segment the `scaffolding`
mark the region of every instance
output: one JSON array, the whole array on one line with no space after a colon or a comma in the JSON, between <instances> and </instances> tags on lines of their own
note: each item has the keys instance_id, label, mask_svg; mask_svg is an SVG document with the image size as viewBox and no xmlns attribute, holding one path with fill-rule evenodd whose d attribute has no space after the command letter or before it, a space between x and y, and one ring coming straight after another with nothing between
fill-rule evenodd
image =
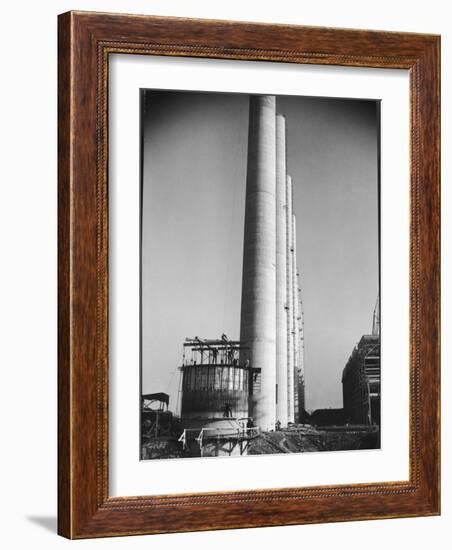
<instances>
[{"instance_id":1,"label":"scaffolding","mask_svg":"<svg viewBox=\"0 0 452 550\"><path fill-rule=\"evenodd\" d=\"M364 335L352 353L343 372L342 381L345 419L346 423L373 425L371 424L380 424L380 341L378 335Z\"/></svg>"}]
</instances>

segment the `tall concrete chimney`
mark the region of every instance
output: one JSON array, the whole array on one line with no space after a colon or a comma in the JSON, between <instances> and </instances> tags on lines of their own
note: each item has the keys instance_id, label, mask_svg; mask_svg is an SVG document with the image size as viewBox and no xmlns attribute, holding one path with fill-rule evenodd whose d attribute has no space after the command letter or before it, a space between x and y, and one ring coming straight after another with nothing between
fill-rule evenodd
<instances>
[{"instance_id":1,"label":"tall concrete chimney","mask_svg":"<svg viewBox=\"0 0 452 550\"><path fill-rule=\"evenodd\" d=\"M294 358L294 367L293 371L294 385L294 421L298 422L298 371L300 364L299 332L299 313L298 290L297 265L296 242L296 218L295 214L292 214L292 265L292 287L293 301L292 324L293 336Z\"/></svg>"},{"instance_id":2,"label":"tall concrete chimney","mask_svg":"<svg viewBox=\"0 0 452 550\"><path fill-rule=\"evenodd\" d=\"M294 422L294 335L293 314L294 310L293 287L294 283L293 278L293 266L294 256L293 231L292 227L293 223L292 183L291 176L286 175L286 211L287 259L287 282L286 286L287 304L287 358L288 400L288 422Z\"/></svg>"},{"instance_id":3,"label":"tall concrete chimney","mask_svg":"<svg viewBox=\"0 0 452 550\"><path fill-rule=\"evenodd\" d=\"M304 319L303 304L301 290L301 277L297 271L298 289L298 293L299 321L298 325L299 335L299 386L298 390L299 392L299 411L305 408L304 381L305 376L304 373L304 363L305 365L304 356Z\"/></svg>"},{"instance_id":4,"label":"tall concrete chimney","mask_svg":"<svg viewBox=\"0 0 452 550\"><path fill-rule=\"evenodd\" d=\"M248 159L247 172L243 267L240 339L250 346L251 366L260 370L254 382L253 391L250 401L250 414L254 419L255 424L265 430L274 429L276 416L276 226L276 127L275 96L250 96L249 109Z\"/></svg>"},{"instance_id":5,"label":"tall concrete chimney","mask_svg":"<svg viewBox=\"0 0 452 550\"><path fill-rule=\"evenodd\" d=\"M276 418L283 426L287 426L288 416L288 381L287 370L288 366L287 355L288 348L287 341L287 324L288 320L286 308L287 304L287 223L286 216L287 212L286 203L286 121L283 115L277 114L276 119L276 377L277 391Z\"/></svg>"}]
</instances>

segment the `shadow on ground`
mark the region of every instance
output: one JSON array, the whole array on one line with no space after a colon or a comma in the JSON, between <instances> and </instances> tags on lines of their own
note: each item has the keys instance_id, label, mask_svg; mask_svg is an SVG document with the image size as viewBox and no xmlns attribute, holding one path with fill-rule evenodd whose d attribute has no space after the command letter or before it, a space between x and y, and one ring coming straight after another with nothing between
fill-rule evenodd
<instances>
[{"instance_id":1,"label":"shadow on ground","mask_svg":"<svg viewBox=\"0 0 452 550\"><path fill-rule=\"evenodd\" d=\"M26 519L30 522L35 524L39 526L48 531L55 533L57 532L57 518L54 516L28 516Z\"/></svg>"}]
</instances>

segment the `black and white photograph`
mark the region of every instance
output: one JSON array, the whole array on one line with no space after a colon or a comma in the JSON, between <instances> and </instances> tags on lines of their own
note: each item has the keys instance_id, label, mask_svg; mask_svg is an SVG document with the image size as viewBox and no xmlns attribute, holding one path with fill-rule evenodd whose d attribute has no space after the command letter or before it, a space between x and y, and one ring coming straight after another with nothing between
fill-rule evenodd
<instances>
[{"instance_id":1,"label":"black and white photograph","mask_svg":"<svg viewBox=\"0 0 452 550\"><path fill-rule=\"evenodd\" d=\"M140 94L141 156L141 299L140 340L141 344L140 455L142 460L217 457L379 449L381 439L380 408L380 103L376 100L141 89Z\"/></svg>"},{"instance_id":2,"label":"black and white photograph","mask_svg":"<svg viewBox=\"0 0 452 550\"><path fill-rule=\"evenodd\" d=\"M2 269L0 273L2 466L1 492L2 548L9 550L133 550L297 550L361 550L451 548L452 532L452 394L452 189L452 107L452 22L450 2L334 1L89 0L16 1L3 3L1 114L0 211Z\"/></svg>"}]
</instances>

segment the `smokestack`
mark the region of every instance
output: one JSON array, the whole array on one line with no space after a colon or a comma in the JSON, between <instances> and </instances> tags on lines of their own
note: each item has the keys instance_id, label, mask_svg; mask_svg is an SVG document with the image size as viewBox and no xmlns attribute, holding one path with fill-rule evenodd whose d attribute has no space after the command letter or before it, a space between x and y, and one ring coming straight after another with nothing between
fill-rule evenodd
<instances>
[{"instance_id":1,"label":"smokestack","mask_svg":"<svg viewBox=\"0 0 452 550\"><path fill-rule=\"evenodd\" d=\"M276 377L277 391L276 418L280 421L282 426L286 426L288 418L288 381L287 370L288 366L287 357L287 313L286 309L287 301L287 224L286 217L287 213L286 204L286 121L283 115L277 114L276 119Z\"/></svg>"},{"instance_id":2,"label":"smokestack","mask_svg":"<svg viewBox=\"0 0 452 550\"><path fill-rule=\"evenodd\" d=\"M254 418L255 424L265 430L274 429L276 412L276 233L276 117L274 96L250 96L249 109L249 125L245 220L240 339L250 347L251 366L260 370L253 382L253 394L250 401L250 415Z\"/></svg>"},{"instance_id":3,"label":"smokestack","mask_svg":"<svg viewBox=\"0 0 452 550\"><path fill-rule=\"evenodd\" d=\"M287 385L288 389L288 422L294 422L294 331L293 314L294 310L293 287L294 283L293 270L294 253L293 236L293 231L292 227L293 223L292 184L291 176L286 175L286 215L287 229L286 233L287 237L287 282L286 286L287 304L287 377L288 381Z\"/></svg>"},{"instance_id":4,"label":"smokestack","mask_svg":"<svg viewBox=\"0 0 452 550\"><path fill-rule=\"evenodd\" d=\"M298 294L299 316L298 330L299 330L299 398L299 411L305 409L304 380L304 367L305 363L304 352L304 317L302 297L301 290L301 277L297 271L298 287Z\"/></svg>"},{"instance_id":5,"label":"smokestack","mask_svg":"<svg viewBox=\"0 0 452 550\"><path fill-rule=\"evenodd\" d=\"M292 322L294 354L294 367L293 371L294 383L294 421L298 422L298 371L300 365L299 332L299 314L298 291L297 265L296 244L296 218L295 214L292 214L292 246L293 250L292 255L292 285L293 303Z\"/></svg>"}]
</instances>

